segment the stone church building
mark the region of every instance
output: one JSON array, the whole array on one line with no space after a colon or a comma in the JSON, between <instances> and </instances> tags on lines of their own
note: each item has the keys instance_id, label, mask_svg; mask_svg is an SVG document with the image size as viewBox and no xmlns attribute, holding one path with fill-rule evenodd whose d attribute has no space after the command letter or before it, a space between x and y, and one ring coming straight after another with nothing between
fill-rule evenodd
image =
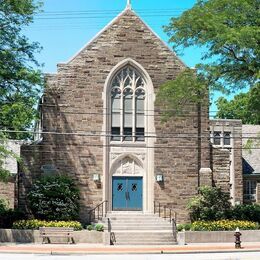
<instances>
[{"instance_id":1,"label":"stone church building","mask_svg":"<svg viewBox=\"0 0 260 260\"><path fill-rule=\"evenodd\" d=\"M165 122L161 121L161 109L156 102L156 94L163 83L173 79L187 67L129 6L86 45L67 62L58 64L56 74L45 75L46 87L40 104L41 116L40 128L43 133L37 142L30 145L24 145L21 152L24 159L25 168L19 176L19 199L20 207L27 208L26 193L35 179L44 174L56 173L67 174L73 178L80 189L81 199L81 219L86 219L89 211L103 201L107 201L107 212L137 212L148 215L154 213L159 204L173 209L177 214L177 223L189 222L189 215L186 206L189 199L198 194L198 187L205 185L217 185L228 191L232 188L232 203L239 203L243 201L243 185L241 155L241 149L235 150L233 155L232 175L230 175L230 151L221 147L215 147L210 141L210 128L223 130L222 123L215 122L210 125L208 104L187 104L184 115L177 114ZM233 145L241 147L241 138L234 139ZM239 129L239 121L229 126L234 130Z\"/></svg>"}]
</instances>

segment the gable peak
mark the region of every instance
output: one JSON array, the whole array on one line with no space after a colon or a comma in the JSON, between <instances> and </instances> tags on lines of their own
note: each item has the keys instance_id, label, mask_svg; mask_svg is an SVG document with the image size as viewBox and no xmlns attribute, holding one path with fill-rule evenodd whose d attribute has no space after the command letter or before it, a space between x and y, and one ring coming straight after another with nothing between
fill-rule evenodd
<instances>
[{"instance_id":1,"label":"gable peak","mask_svg":"<svg viewBox=\"0 0 260 260\"><path fill-rule=\"evenodd\" d=\"M127 4L125 9L133 10L132 9L132 7L131 0L127 0Z\"/></svg>"}]
</instances>

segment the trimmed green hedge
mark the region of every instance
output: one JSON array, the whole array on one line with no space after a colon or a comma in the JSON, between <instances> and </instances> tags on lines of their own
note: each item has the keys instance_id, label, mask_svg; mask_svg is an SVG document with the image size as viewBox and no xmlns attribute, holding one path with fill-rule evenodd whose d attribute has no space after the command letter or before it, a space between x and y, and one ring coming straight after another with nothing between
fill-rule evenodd
<instances>
[{"instance_id":1,"label":"trimmed green hedge","mask_svg":"<svg viewBox=\"0 0 260 260\"><path fill-rule=\"evenodd\" d=\"M86 229L89 231L95 230L101 232L105 231L104 230L104 226L103 225L98 223L99 224L92 225L94 224L88 225L87 225Z\"/></svg>"},{"instance_id":2,"label":"trimmed green hedge","mask_svg":"<svg viewBox=\"0 0 260 260\"><path fill-rule=\"evenodd\" d=\"M39 227L70 227L75 229L73 230L82 230L83 228L80 222L76 221L47 221L34 219L32 220L20 220L13 223L13 229L39 229Z\"/></svg>"},{"instance_id":3,"label":"trimmed green hedge","mask_svg":"<svg viewBox=\"0 0 260 260\"><path fill-rule=\"evenodd\" d=\"M259 224L255 222L246 221L234 220L219 220L217 221L196 221L191 224L182 224L177 226L178 231L182 231L183 229L187 230L196 231L234 231L237 227L242 230L256 230L260 228Z\"/></svg>"}]
</instances>

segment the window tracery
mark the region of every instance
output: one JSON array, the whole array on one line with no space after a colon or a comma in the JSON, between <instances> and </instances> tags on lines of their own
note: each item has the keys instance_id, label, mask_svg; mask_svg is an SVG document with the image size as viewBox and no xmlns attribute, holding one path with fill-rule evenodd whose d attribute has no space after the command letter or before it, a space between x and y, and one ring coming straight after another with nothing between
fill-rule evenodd
<instances>
[{"instance_id":1,"label":"window tracery","mask_svg":"<svg viewBox=\"0 0 260 260\"><path fill-rule=\"evenodd\" d=\"M114 77L112 81L111 88L111 131L112 135L111 140L114 141L144 141L145 124L144 120L145 116L145 81L141 75L137 70L130 66L126 66L117 73Z\"/></svg>"}]
</instances>

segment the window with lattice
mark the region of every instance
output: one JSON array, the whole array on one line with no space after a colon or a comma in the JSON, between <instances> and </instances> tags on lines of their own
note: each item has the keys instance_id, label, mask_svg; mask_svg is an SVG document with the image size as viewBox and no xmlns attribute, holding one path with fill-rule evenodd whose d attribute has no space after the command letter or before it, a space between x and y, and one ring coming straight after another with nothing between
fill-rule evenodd
<instances>
[{"instance_id":1,"label":"window with lattice","mask_svg":"<svg viewBox=\"0 0 260 260\"><path fill-rule=\"evenodd\" d=\"M112 80L111 89L111 141L144 141L145 129L145 82L142 76L137 70L130 66L126 66L117 73Z\"/></svg>"}]
</instances>

